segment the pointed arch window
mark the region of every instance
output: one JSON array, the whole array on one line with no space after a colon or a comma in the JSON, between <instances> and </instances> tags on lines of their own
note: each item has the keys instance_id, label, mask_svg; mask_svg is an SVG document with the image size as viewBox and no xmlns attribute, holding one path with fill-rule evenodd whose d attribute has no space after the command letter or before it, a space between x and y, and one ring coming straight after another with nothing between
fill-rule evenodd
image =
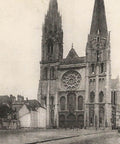
<instances>
[{"instance_id":1,"label":"pointed arch window","mask_svg":"<svg viewBox=\"0 0 120 144\"><path fill-rule=\"evenodd\" d=\"M45 107L47 104L47 97L45 95L44 100Z\"/></svg>"},{"instance_id":2,"label":"pointed arch window","mask_svg":"<svg viewBox=\"0 0 120 144\"><path fill-rule=\"evenodd\" d=\"M97 62L101 61L100 60L100 53L98 49L97 51Z\"/></svg>"},{"instance_id":3,"label":"pointed arch window","mask_svg":"<svg viewBox=\"0 0 120 144\"><path fill-rule=\"evenodd\" d=\"M99 94L99 101L100 103L103 102L104 98L104 93L101 91Z\"/></svg>"},{"instance_id":4,"label":"pointed arch window","mask_svg":"<svg viewBox=\"0 0 120 144\"><path fill-rule=\"evenodd\" d=\"M48 67L44 68L44 74L43 72L44 76L44 80L47 80L48 76L48 68L46 68Z\"/></svg>"},{"instance_id":5,"label":"pointed arch window","mask_svg":"<svg viewBox=\"0 0 120 144\"><path fill-rule=\"evenodd\" d=\"M95 101L95 93L92 91L90 94L90 103L94 103Z\"/></svg>"},{"instance_id":6,"label":"pointed arch window","mask_svg":"<svg viewBox=\"0 0 120 144\"><path fill-rule=\"evenodd\" d=\"M73 112L75 110L76 106L76 94L74 93L69 93L67 97L67 107L70 112Z\"/></svg>"},{"instance_id":7,"label":"pointed arch window","mask_svg":"<svg viewBox=\"0 0 120 144\"><path fill-rule=\"evenodd\" d=\"M51 67L50 72L50 78L51 80L55 79L55 68L53 67Z\"/></svg>"},{"instance_id":8,"label":"pointed arch window","mask_svg":"<svg viewBox=\"0 0 120 144\"><path fill-rule=\"evenodd\" d=\"M53 54L53 41L54 40L50 39L48 41L48 54L51 55Z\"/></svg>"},{"instance_id":9,"label":"pointed arch window","mask_svg":"<svg viewBox=\"0 0 120 144\"><path fill-rule=\"evenodd\" d=\"M52 95L50 98L50 105L53 106L54 104L54 97Z\"/></svg>"},{"instance_id":10,"label":"pointed arch window","mask_svg":"<svg viewBox=\"0 0 120 144\"><path fill-rule=\"evenodd\" d=\"M98 35L97 40L97 42L100 42L100 37Z\"/></svg>"},{"instance_id":11,"label":"pointed arch window","mask_svg":"<svg viewBox=\"0 0 120 144\"><path fill-rule=\"evenodd\" d=\"M103 73L104 71L104 63L101 63L100 68L100 72Z\"/></svg>"},{"instance_id":12,"label":"pointed arch window","mask_svg":"<svg viewBox=\"0 0 120 144\"><path fill-rule=\"evenodd\" d=\"M114 105L116 105L116 99L117 95L116 91L112 91L111 96L111 103Z\"/></svg>"},{"instance_id":13,"label":"pointed arch window","mask_svg":"<svg viewBox=\"0 0 120 144\"><path fill-rule=\"evenodd\" d=\"M91 73L94 74L95 72L95 64L91 64Z\"/></svg>"},{"instance_id":14,"label":"pointed arch window","mask_svg":"<svg viewBox=\"0 0 120 144\"><path fill-rule=\"evenodd\" d=\"M78 98L78 110L83 110L83 98L84 97L80 96Z\"/></svg>"},{"instance_id":15,"label":"pointed arch window","mask_svg":"<svg viewBox=\"0 0 120 144\"><path fill-rule=\"evenodd\" d=\"M61 110L65 110L65 106L66 100L64 96L62 98L61 96L60 102L60 106Z\"/></svg>"}]
</instances>

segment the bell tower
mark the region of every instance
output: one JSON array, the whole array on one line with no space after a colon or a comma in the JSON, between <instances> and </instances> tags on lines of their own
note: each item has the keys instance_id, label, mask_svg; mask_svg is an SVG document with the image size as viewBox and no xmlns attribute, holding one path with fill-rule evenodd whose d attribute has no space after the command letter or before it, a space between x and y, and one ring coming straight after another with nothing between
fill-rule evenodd
<instances>
[{"instance_id":1,"label":"bell tower","mask_svg":"<svg viewBox=\"0 0 120 144\"><path fill-rule=\"evenodd\" d=\"M96 127L100 127L111 126L111 95L110 88L111 72L111 68L110 49L110 33L108 32L106 18L104 2L104 0L95 0L95 2L91 26L90 33L88 36L88 40L86 48L86 66L87 64L86 73L86 107L87 111L86 112L86 117L87 121L85 122L86 126Z\"/></svg>"},{"instance_id":2,"label":"bell tower","mask_svg":"<svg viewBox=\"0 0 120 144\"><path fill-rule=\"evenodd\" d=\"M62 22L60 14L58 11L58 7L57 0L50 0L49 7L49 9L46 16L45 17L45 22L43 26L42 44L42 58L41 63L47 63L56 62L60 61L63 57L63 37Z\"/></svg>"},{"instance_id":3,"label":"bell tower","mask_svg":"<svg viewBox=\"0 0 120 144\"><path fill-rule=\"evenodd\" d=\"M48 128L51 127L58 127L58 66L61 61L63 58L63 36L62 23L62 19L58 10L58 5L57 0L50 0L49 7L48 11L45 17L45 21L42 30L42 47L41 45L42 52L42 56L40 64L40 78L38 92L38 100L40 101L41 105L46 107L46 112L47 110L46 116L47 118L46 123Z\"/></svg>"}]
</instances>

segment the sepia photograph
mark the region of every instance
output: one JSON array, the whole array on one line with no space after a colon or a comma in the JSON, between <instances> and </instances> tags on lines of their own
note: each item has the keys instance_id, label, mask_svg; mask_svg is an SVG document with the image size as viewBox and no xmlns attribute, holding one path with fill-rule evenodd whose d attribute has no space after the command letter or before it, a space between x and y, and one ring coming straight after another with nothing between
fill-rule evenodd
<instances>
[{"instance_id":1,"label":"sepia photograph","mask_svg":"<svg viewBox=\"0 0 120 144\"><path fill-rule=\"evenodd\" d=\"M0 0L0 144L77 144L120 144L120 52L120 13L120 0L4 0Z\"/></svg>"}]
</instances>

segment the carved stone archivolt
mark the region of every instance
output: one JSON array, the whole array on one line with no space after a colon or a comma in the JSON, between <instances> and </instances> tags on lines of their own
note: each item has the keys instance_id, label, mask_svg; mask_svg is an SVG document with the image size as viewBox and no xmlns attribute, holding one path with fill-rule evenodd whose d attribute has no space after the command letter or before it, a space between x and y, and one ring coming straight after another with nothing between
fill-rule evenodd
<instances>
[{"instance_id":1,"label":"carved stone archivolt","mask_svg":"<svg viewBox=\"0 0 120 144\"><path fill-rule=\"evenodd\" d=\"M81 80L81 75L76 71L69 71L65 73L62 78L62 82L64 86L67 90L73 90L77 88L78 88L79 85Z\"/></svg>"}]
</instances>

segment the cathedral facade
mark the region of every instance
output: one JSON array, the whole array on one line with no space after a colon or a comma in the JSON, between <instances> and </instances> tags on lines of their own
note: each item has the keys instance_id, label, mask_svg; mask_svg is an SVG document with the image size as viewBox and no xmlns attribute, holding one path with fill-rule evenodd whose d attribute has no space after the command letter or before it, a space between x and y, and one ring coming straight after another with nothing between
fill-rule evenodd
<instances>
[{"instance_id":1,"label":"cathedral facade","mask_svg":"<svg viewBox=\"0 0 120 144\"><path fill-rule=\"evenodd\" d=\"M42 105L46 105L47 113L46 112L47 119L46 121L47 127L52 127L69 128L76 127L80 128L87 127L111 127L112 112L111 101L111 74L110 43L110 33L108 32L106 18L104 2L103 0L95 0L91 28L88 38L86 49L86 56L80 57L78 55L74 50L73 45L66 58L63 58L63 38L62 19L60 14L58 11L58 5L57 0L50 0L49 8L46 16L45 17L45 22L43 26L42 45L42 56L40 64L40 77L38 93L38 99Z\"/></svg>"}]
</instances>

